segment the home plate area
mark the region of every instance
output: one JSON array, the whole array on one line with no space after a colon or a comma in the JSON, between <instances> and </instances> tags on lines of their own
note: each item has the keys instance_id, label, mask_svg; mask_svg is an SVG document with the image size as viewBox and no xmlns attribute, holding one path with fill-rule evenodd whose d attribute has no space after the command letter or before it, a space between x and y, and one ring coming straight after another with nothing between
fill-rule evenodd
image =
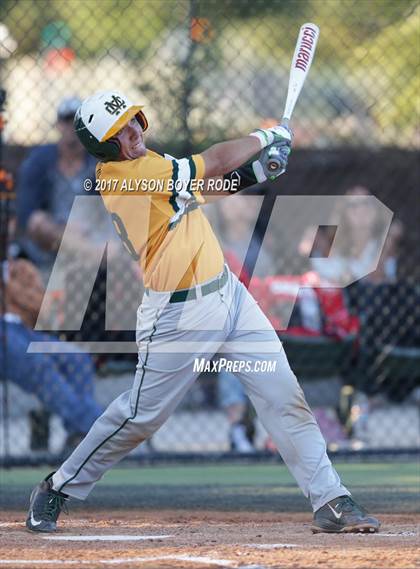
<instances>
[{"instance_id":1,"label":"home plate area","mask_svg":"<svg viewBox=\"0 0 420 569\"><path fill-rule=\"evenodd\" d=\"M32 569L69 567L95 569L117 566L126 568L157 569L176 568L197 569L220 567L243 569L288 568L312 568L319 565L324 568L359 569L378 567L378 559L382 568L415 568L419 516L383 515L382 533L373 535L351 534L346 535L312 534L310 530L310 516L303 514L288 514L229 512L189 512L161 511L157 512L113 511L109 519L104 519L104 512L90 512L60 518L60 530L53 535L31 533L24 529L21 515L8 513L0 527L1 549L0 566L16 569L27 567Z\"/></svg>"}]
</instances>

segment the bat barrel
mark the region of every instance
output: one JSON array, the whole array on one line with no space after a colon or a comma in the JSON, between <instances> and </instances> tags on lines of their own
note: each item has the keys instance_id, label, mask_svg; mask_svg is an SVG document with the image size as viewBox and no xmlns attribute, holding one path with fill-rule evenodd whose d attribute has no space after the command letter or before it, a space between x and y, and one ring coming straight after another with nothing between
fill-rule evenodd
<instances>
[{"instance_id":1,"label":"bat barrel","mask_svg":"<svg viewBox=\"0 0 420 569\"><path fill-rule=\"evenodd\" d=\"M285 108L281 122L282 126L289 128L289 122L303 85L310 68L315 51L319 35L319 27L312 23L305 23L300 29L291 65L287 97ZM276 154L275 148L268 150L268 156L267 153L262 157L267 177L272 180L282 173L283 169L282 160Z\"/></svg>"},{"instance_id":2,"label":"bat barrel","mask_svg":"<svg viewBox=\"0 0 420 569\"><path fill-rule=\"evenodd\" d=\"M312 23L307 23L301 26L292 61L290 71L288 90L285 108L283 115L284 119L290 119L304 82L311 66L319 35L319 27Z\"/></svg>"}]
</instances>

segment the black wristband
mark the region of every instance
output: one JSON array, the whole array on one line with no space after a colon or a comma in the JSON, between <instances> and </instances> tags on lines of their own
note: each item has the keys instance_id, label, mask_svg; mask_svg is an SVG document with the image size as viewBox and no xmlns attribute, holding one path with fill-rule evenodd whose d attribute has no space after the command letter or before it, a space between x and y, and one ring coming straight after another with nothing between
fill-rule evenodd
<instances>
[{"instance_id":1,"label":"black wristband","mask_svg":"<svg viewBox=\"0 0 420 569\"><path fill-rule=\"evenodd\" d=\"M234 194L238 192L254 185L258 183L252 167L252 163L250 162L241 166L237 169L224 175L223 178L231 181L228 192Z\"/></svg>"}]
</instances>

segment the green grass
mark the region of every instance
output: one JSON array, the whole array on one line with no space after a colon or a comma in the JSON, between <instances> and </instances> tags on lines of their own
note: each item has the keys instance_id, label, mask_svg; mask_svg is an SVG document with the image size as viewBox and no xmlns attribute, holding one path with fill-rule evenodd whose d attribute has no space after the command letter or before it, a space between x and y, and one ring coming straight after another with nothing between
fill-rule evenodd
<instances>
[{"instance_id":1,"label":"green grass","mask_svg":"<svg viewBox=\"0 0 420 569\"><path fill-rule=\"evenodd\" d=\"M232 465L234 464L212 464L140 467L133 466L113 469L97 484L86 502L72 500L72 509L102 510L108 512L114 509L135 510L137 515L143 510L161 510L165 509L190 510L275 512L310 512L310 502L305 498L284 466L269 464ZM354 497L371 511L386 513L417 513L420 484L419 464L413 463L344 463L335 465L344 483L353 493ZM0 470L0 502L3 510L26 511L31 488L49 472L48 468L36 469L19 468L10 470Z\"/></svg>"},{"instance_id":2,"label":"green grass","mask_svg":"<svg viewBox=\"0 0 420 569\"><path fill-rule=\"evenodd\" d=\"M294 480L285 467L281 465L203 465L161 467L163 466L145 467L115 468L106 474L102 482L108 486L120 486L124 485L141 486L166 486L241 485L295 485ZM420 468L418 462L404 463L339 463L335 465L344 483L353 487L358 486L393 486L398 487L417 486L420 490ZM17 468L0 471L0 482L2 486L26 486L35 484L48 473L48 468Z\"/></svg>"}]
</instances>

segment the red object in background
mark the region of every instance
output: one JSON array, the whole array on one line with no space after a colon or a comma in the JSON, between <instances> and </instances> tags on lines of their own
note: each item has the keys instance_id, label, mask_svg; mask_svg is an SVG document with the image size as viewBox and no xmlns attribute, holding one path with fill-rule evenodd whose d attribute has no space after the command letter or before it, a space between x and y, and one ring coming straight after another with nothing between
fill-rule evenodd
<instances>
[{"instance_id":1,"label":"red object in background","mask_svg":"<svg viewBox=\"0 0 420 569\"><path fill-rule=\"evenodd\" d=\"M266 277L265 280L267 286L268 304L266 313L276 331L282 331L290 335L307 336L318 336L322 334L321 321L321 317L316 297L312 289L307 289L305 296L310 292L310 298L306 298L306 315L311 311L311 317L306 319L301 317L299 322L290 323L289 320L296 304L302 303L302 295L301 290L302 284L302 277L289 275L284 276L276 275L277 276Z\"/></svg>"},{"instance_id":2,"label":"red object in background","mask_svg":"<svg viewBox=\"0 0 420 569\"><path fill-rule=\"evenodd\" d=\"M343 290L339 288L322 287L322 281L316 273L309 272L299 276L275 276L264 279L266 286L256 289L257 294L260 292L265 295L265 312L276 330L284 330L286 334L304 336L327 336L340 340L349 335L357 335L360 330L360 323L358 318L349 312ZM299 310L299 321L287 326L286 318L290 315L291 306L296 303Z\"/></svg>"},{"instance_id":3,"label":"red object in background","mask_svg":"<svg viewBox=\"0 0 420 569\"><path fill-rule=\"evenodd\" d=\"M360 322L358 317L350 314L347 308L344 295L342 289L322 288L316 288L315 291L317 295L324 318L324 334L340 339L350 335L355 335L359 333L360 329Z\"/></svg>"},{"instance_id":4,"label":"red object in background","mask_svg":"<svg viewBox=\"0 0 420 569\"><path fill-rule=\"evenodd\" d=\"M207 18L203 18L195 17L191 19L190 30L190 34L191 40L197 43L205 43L209 42L213 39L214 35L214 31L211 24L210 20Z\"/></svg>"},{"instance_id":5,"label":"red object in background","mask_svg":"<svg viewBox=\"0 0 420 569\"><path fill-rule=\"evenodd\" d=\"M351 335L357 335L360 330L360 322L357 316L350 314L346 304L346 299L342 288L326 287L316 272L310 271L301 275L279 275L262 278L253 276L251 280L243 264L232 251L227 250L224 254L229 267L244 284L267 316L276 331L283 331L286 335L305 336L326 336L339 340ZM288 319L295 304L299 310L299 321L289 324Z\"/></svg>"},{"instance_id":6,"label":"red object in background","mask_svg":"<svg viewBox=\"0 0 420 569\"><path fill-rule=\"evenodd\" d=\"M70 68L72 64L76 57L74 50L68 47L64 47L56 49L54 48L48 50L45 55L45 67L49 70L56 71L60 72Z\"/></svg>"},{"instance_id":7,"label":"red object in background","mask_svg":"<svg viewBox=\"0 0 420 569\"><path fill-rule=\"evenodd\" d=\"M348 309L345 295L343 289L335 287L329 286L321 279L317 273L311 271L302 275L302 284L313 287L318 299L324 321L324 334L338 338L344 337L350 334L358 334L360 330L360 322L358 317L351 314Z\"/></svg>"},{"instance_id":8,"label":"red object in background","mask_svg":"<svg viewBox=\"0 0 420 569\"><path fill-rule=\"evenodd\" d=\"M1 168L0 169L0 191L2 186L3 188L9 192L13 192L12 191L14 187L14 180L13 175L9 172Z\"/></svg>"}]
</instances>

